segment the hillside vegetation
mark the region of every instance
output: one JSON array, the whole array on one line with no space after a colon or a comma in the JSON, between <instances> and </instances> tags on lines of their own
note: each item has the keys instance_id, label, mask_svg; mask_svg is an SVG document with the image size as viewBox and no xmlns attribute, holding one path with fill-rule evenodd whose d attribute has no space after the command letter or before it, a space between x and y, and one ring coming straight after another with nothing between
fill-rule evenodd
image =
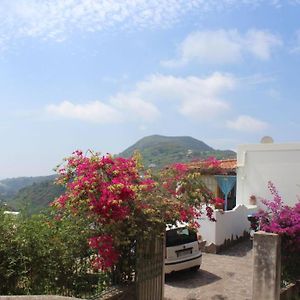
<instances>
[{"instance_id":1,"label":"hillside vegetation","mask_svg":"<svg viewBox=\"0 0 300 300\"><path fill-rule=\"evenodd\" d=\"M54 175L48 176L26 177L13 178L5 179L0 181L0 206L4 206L8 210L26 210L26 212L30 214L39 212L44 209L57 197L63 193L64 189L61 187L54 184L54 180L58 176Z\"/></svg>"},{"instance_id":2,"label":"hillside vegetation","mask_svg":"<svg viewBox=\"0 0 300 300\"><path fill-rule=\"evenodd\" d=\"M129 157L133 155L134 151L138 150L142 156L146 167L150 166L160 168L166 165L176 162L186 162L200 159L204 159L210 156L214 156L219 159L234 158L236 157L236 152L229 150L218 150L211 147L203 142L191 137L186 136L178 137L171 137L156 135L145 137L140 140L119 154L119 156L125 157Z\"/></svg>"},{"instance_id":3,"label":"hillside vegetation","mask_svg":"<svg viewBox=\"0 0 300 300\"><path fill-rule=\"evenodd\" d=\"M55 184L53 180L47 180L42 182L36 183L21 189L14 197L9 200L9 205L17 210L25 209L28 214L38 213L49 206L50 203L64 192L64 188Z\"/></svg>"},{"instance_id":4,"label":"hillside vegetation","mask_svg":"<svg viewBox=\"0 0 300 300\"><path fill-rule=\"evenodd\" d=\"M56 175L49 175L51 176L46 176L26 177L9 178L1 180L0 181L0 200L4 201L13 197L19 192L19 190L23 188L31 185L34 183L38 183L49 180L53 181L56 177Z\"/></svg>"}]
</instances>

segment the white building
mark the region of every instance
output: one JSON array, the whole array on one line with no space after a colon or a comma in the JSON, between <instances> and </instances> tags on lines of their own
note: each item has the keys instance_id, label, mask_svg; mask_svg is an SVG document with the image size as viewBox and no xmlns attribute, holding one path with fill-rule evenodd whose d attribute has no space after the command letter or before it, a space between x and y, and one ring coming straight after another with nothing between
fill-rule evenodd
<instances>
[{"instance_id":1,"label":"white building","mask_svg":"<svg viewBox=\"0 0 300 300\"><path fill-rule=\"evenodd\" d=\"M237 205L241 204L248 205L250 196L253 195L257 197L259 206L260 202L259 197L270 199L272 199L267 187L269 180L273 183L282 197L285 204L292 206L297 202L297 195L300 196L300 143L294 143L292 144L264 144L242 145L238 147L237 160Z\"/></svg>"},{"instance_id":2,"label":"white building","mask_svg":"<svg viewBox=\"0 0 300 300\"><path fill-rule=\"evenodd\" d=\"M237 184L236 207L228 211L215 210L214 216L217 222L213 223L204 218L199 220L200 226L199 232L206 241L210 251L217 252L225 245L243 237L249 231L250 223L247 219L247 216L255 213L262 204L259 198L273 199L268 189L268 181L270 181L275 185L285 204L292 206L298 201L297 196L300 195L300 143L286 144L277 144L269 143L267 144L256 144L242 145L238 147L237 158ZM257 200L257 205L251 205L250 196L255 196Z\"/></svg>"}]
</instances>

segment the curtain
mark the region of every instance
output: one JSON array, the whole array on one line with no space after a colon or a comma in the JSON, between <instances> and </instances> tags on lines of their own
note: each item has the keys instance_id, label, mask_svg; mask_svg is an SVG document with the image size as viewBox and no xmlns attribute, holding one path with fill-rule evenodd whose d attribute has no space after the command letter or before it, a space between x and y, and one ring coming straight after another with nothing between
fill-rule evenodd
<instances>
[{"instance_id":1,"label":"curtain","mask_svg":"<svg viewBox=\"0 0 300 300\"><path fill-rule=\"evenodd\" d=\"M221 190L225 196L225 204L224 207L226 211L227 209L227 198L229 193L232 189L234 186L236 182L236 176L218 175L215 176L218 184Z\"/></svg>"}]
</instances>

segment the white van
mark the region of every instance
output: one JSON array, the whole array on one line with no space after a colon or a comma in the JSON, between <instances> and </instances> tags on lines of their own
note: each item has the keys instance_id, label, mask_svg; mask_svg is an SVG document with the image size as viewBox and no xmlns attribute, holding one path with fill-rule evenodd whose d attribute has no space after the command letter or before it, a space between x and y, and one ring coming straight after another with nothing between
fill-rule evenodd
<instances>
[{"instance_id":1,"label":"white van","mask_svg":"<svg viewBox=\"0 0 300 300\"><path fill-rule=\"evenodd\" d=\"M201 265L202 261L202 255L201 248L200 244L198 240L197 233L189 228L184 224L177 226L167 226L166 231L166 238L165 261L165 274L185 269L191 269L195 271L199 269Z\"/></svg>"}]
</instances>

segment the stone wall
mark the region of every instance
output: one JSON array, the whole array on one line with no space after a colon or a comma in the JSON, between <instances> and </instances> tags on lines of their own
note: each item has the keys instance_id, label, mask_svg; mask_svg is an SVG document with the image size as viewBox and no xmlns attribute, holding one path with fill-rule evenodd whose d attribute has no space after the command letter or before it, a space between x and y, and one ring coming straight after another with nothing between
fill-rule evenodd
<instances>
[{"instance_id":1,"label":"stone wall","mask_svg":"<svg viewBox=\"0 0 300 300\"><path fill-rule=\"evenodd\" d=\"M53 295L22 295L18 296L0 296L0 300L83 300L81 299L72 297L68 297Z\"/></svg>"},{"instance_id":2,"label":"stone wall","mask_svg":"<svg viewBox=\"0 0 300 300\"><path fill-rule=\"evenodd\" d=\"M131 300L135 299L135 289L134 287L125 289L124 288L116 287L112 287L99 296L99 300ZM0 300L85 300L81 298L69 297L54 295L32 295L18 296L14 295L16 296L0 296Z\"/></svg>"},{"instance_id":3,"label":"stone wall","mask_svg":"<svg viewBox=\"0 0 300 300\"><path fill-rule=\"evenodd\" d=\"M254 234L253 253L253 290L252 300L280 300L280 286L281 264L281 244L280 235L260 231Z\"/></svg>"}]
</instances>

